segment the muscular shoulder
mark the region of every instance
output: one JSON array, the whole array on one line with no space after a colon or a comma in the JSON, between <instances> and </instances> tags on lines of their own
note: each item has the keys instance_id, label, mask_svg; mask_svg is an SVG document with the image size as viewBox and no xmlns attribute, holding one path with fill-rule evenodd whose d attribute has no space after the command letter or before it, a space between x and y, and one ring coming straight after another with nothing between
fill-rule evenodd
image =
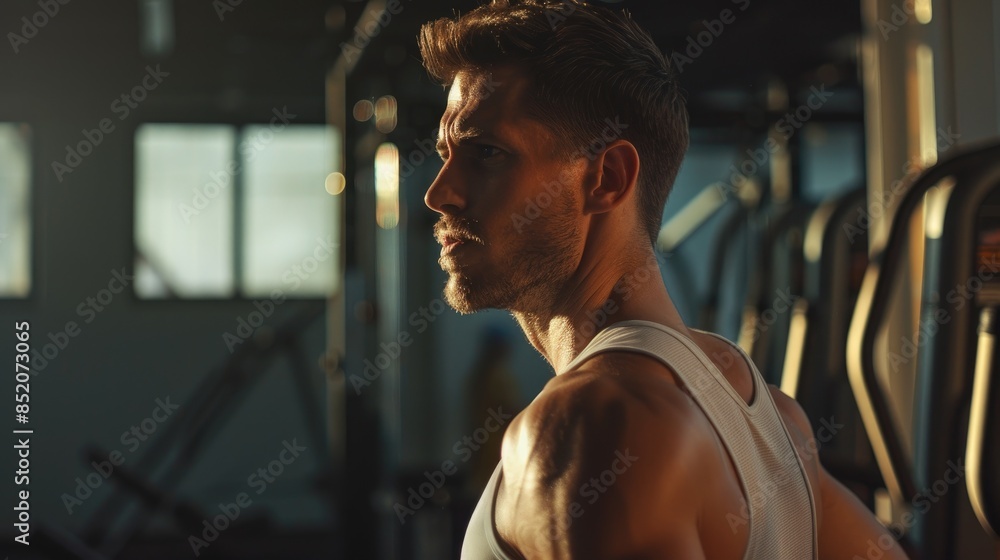
<instances>
[{"instance_id":1,"label":"muscular shoulder","mask_svg":"<svg viewBox=\"0 0 1000 560\"><path fill-rule=\"evenodd\" d=\"M711 428L692 399L668 379L643 371L622 371L593 369L577 372L552 381L532 404L512 423L504 449L505 455L548 472L560 472L583 461L600 459L595 453L618 450L605 448L630 444L656 454L653 458L674 459L669 463L681 463L685 456L676 454L691 451L710 442Z\"/></svg>"},{"instance_id":2,"label":"muscular shoulder","mask_svg":"<svg viewBox=\"0 0 1000 560\"><path fill-rule=\"evenodd\" d=\"M526 554L555 558L572 557L612 557L653 554L667 546L696 558L693 551L698 545L696 522L702 495L694 481L705 475L716 449L710 426L693 401L666 377L636 366L635 370L606 368L565 374L550 384L512 425L505 436L503 456L503 516L497 507L501 534Z\"/></svg>"},{"instance_id":3,"label":"muscular shoulder","mask_svg":"<svg viewBox=\"0 0 1000 560\"><path fill-rule=\"evenodd\" d=\"M808 417L797 401L782 392L776 386L768 385L772 398L781 417L795 445L797 453L805 468L812 489L818 515L822 516L822 469L818 454L818 444ZM816 520L821 524L821 519Z\"/></svg>"}]
</instances>

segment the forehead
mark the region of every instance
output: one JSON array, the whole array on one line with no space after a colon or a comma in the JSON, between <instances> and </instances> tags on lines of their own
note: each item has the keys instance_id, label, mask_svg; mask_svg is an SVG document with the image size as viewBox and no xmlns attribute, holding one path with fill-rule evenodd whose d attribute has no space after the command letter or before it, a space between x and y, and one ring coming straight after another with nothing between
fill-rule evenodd
<instances>
[{"instance_id":1,"label":"forehead","mask_svg":"<svg viewBox=\"0 0 1000 560\"><path fill-rule=\"evenodd\" d=\"M447 107L441 119L439 136L442 140L447 136L461 138L475 135L490 134L521 138L526 141L533 138L532 144L553 139L548 127L530 116L526 110L526 101L530 92L529 81L514 67L502 67L489 72L462 71L456 74L448 93Z\"/></svg>"}]
</instances>

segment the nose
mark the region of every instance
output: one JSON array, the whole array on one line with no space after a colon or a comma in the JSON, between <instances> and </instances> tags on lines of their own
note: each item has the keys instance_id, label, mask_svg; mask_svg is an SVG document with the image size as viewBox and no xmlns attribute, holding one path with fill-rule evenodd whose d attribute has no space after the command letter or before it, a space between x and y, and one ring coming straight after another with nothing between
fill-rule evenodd
<instances>
[{"instance_id":1,"label":"nose","mask_svg":"<svg viewBox=\"0 0 1000 560\"><path fill-rule=\"evenodd\" d=\"M462 212L466 205L464 190L451 163L447 161L439 172L433 183L429 186L424 198L425 205L435 211L442 214L457 214Z\"/></svg>"}]
</instances>

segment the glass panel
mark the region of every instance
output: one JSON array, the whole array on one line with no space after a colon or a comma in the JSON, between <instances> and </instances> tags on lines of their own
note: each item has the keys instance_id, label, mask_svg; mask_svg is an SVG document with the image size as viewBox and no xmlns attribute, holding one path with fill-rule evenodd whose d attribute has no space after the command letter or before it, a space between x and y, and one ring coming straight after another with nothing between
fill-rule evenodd
<instances>
[{"instance_id":1,"label":"glass panel","mask_svg":"<svg viewBox=\"0 0 1000 560\"><path fill-rule=\"evenodd\" d=\"M804 199L811 202L817 202L835 197L854 189L862 187L865 175L863 146L864 136L863 127L859 124L830 124L808 123L805 129L802 157L802 177L801 194Z\"/></svg>"},{"instance_id":2,"label":"glass panel","mask_svg":"<svg viewBox=\"0 0 1000 560\"><path fill-rule=\"evenodd\" d=\"M270 125L244 127L239 153L245 158L244 179L243 277L245 293L251 297L270 295L273 290L281 290L286 297L324 297L337 287L337 258L334 249L340 227L336 196L329 194L325 187L327 175L340 169L339 153L340 137L336 129L323 125L292 125L276 130Z\"/></svg>"},{"instance_id":3,"label":"glass panel","mask_svg":"<svg viewBox=\"0 0 1000 560\"><path fill-rule=\"evenodd\" d=\"M0 297L27 297L31 289L31 220L29 193L31 177L30 129L27 125L12 123L0 123Z\"/></svg>"},{"instance_id":4,"label":"glass panel","mask_svg":"<svg viewBox=\"0 0 1000 560\"><path fill-rule=\"evenodd\" d=\"M233 183L237 165L234 160L235 132L233 127L223 125L145 124L138 129L135 142L136 204L135 240L136 250L136 291L139 297L152 298L175 297L231 297L234 292L232 252L233 244Z\"/></svg>"}]
</instances>

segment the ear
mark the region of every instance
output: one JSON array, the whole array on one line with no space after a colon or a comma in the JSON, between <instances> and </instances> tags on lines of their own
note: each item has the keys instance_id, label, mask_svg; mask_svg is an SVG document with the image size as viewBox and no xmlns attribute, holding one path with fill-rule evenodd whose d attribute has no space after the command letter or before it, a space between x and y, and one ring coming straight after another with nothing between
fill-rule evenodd
<instances>
[{"instance_id":1,"label":"ear","mask_svg":"<svg viewBox=\"0 0 1000 560\"><path fill-rule=\"evenodd\" d=\"M607 212L622 204L635 189L639 170L639 156L633 144L625 140L619 139L612 142L600 153L596 156L591 168L596 167L596 174L595 181L588 186L584 203L584 212L597 214Z\"/></svg>"}]
</instances>

